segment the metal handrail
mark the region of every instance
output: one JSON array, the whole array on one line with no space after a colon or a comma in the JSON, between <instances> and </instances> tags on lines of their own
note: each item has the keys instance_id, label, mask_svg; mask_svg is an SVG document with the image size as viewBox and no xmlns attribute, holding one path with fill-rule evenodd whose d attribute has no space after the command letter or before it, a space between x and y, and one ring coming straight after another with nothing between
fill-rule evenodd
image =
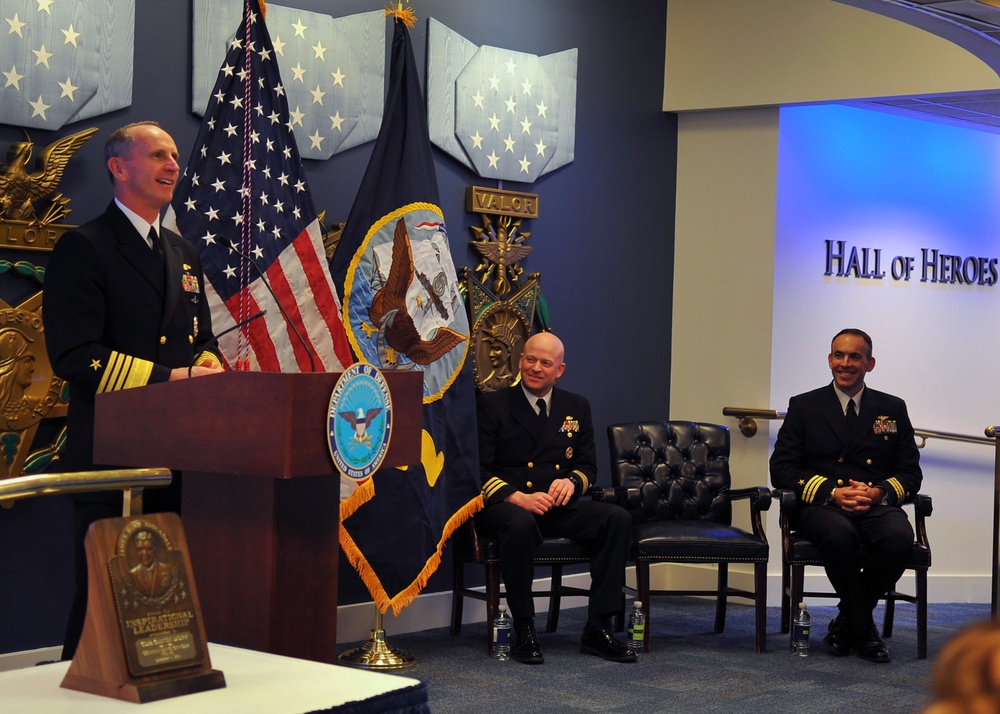
<instances>
[{"instance_id":1,"label":"metal handrail","mask_svg":"<svg viewBox=\"0 0 1000 714\"><path fill-rule=\"evenodd\" d=\"M783 419L788 410L776 410L756 408L723 407L723 415L737 418L739 431L748 438L754 436L758 431L757 419L772 420ZM914 435L919 440L918 448L923 448L929 439L936 439L993 446L995 442L995 434L1000 432L1000 426L994 427L985 428L985 437L936 430L922 429L914 429Z\"/></svg>"},{"instance_id":2,"label":"metal handrail","mask_svg":"<svg viewBox=\"0 0 1000 714\"><path fill-rule=\"evenodd\" d=\"M172 472L166 468L134 468L64 473L41 474L0 479L0 506L9 508L18 500L32 497L76 493L122 490L124 495L123 516L142 514L142 492L144 488L163 487L172 482Z\"/></svg>"},{"instance_id":3,"label":"metal handrail","mask_svg":"<svg viewBox=\"0 0 1000 714\"><path fill-rule=\"evenodd\" d=\"M749 438L755 436L758 430L756 419L764 419L768 420L779 419L783 419L786 412L768 409L756 408L730 407L723 407L723 416L737 417L738 421L738 427L740 431L744 436Z\"/></svg>"}]
</instances>

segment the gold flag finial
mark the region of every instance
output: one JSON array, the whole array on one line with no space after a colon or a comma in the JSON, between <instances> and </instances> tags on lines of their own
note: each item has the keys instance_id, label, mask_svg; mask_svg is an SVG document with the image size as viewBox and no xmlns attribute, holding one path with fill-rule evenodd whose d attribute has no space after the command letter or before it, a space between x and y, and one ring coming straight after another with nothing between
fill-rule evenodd
<instances>
[{"instance_id":1,"label":"gold flag finial","mask_svg":"<svg viewBox=\"0 0 1000 714\"><path fill-rule=\"evenodd\" d=\"M387 6L385 9L385 15L394 17L396 21L402 21L407 27L412 29L416 24L416 16L412 7L403 7L403 0L397 0L394 6Z\"/></svg>"}]
</instances>

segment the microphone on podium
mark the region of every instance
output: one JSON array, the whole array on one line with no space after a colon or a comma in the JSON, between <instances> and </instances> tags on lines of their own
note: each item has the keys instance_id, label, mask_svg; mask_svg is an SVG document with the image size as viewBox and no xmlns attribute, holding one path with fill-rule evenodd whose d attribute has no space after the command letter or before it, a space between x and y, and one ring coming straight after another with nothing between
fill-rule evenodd
<instances>
[{"instance_id":1,"label":"microphone on podium","mask_svg":"<svg viewBox=\"0 0 1000 714\"><path fill-rule=\"evenodd\" d=\"M316 366L313 352L309 344L304 338L289 315L276 294L265 274L251 256L240 250L232 240L224 236L218 236L223 245L227 247L251 265L274 300L285 321L305 350L309 359L311 372L316 372Z\"/></svg>"}]
</instances>

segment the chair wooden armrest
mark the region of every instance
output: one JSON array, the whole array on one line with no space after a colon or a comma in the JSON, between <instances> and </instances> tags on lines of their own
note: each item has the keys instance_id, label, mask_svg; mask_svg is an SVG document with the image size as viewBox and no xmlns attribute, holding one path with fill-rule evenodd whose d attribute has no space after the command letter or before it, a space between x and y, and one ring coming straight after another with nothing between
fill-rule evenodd
<instances>
[{"instance_id":1,"label":"chair wooden armrest","mask_svg":"<svg viewBox=\"0 0 1000 714\"><path fill-rule=\"evenodd\" d=\"M761 512L769 510L772 502L770 491L767 487L758 487L738 489L730 489L729 494L731 501L749 499L751 522L753 533L766 541L766 537L761 518Z\"/></svg>"}]
</instances>

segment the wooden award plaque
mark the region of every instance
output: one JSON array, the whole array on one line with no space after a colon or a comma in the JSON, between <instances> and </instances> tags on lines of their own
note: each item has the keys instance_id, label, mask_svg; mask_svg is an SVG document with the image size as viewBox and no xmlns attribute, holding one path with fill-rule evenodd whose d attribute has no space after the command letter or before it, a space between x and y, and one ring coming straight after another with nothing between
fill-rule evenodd
<instances>
[{"instance_id":1,"label":"wooden award plaque","mask_svg":"<svg viewBox=\"0 0 1000 714\"><path fill-rule=\"evenodd\" d=\"M212 669L197 590L189 564L188 548L179 516L169 513L100 520L91 525L85 540L89 578L87 614L79 646L61 687L138 703L143 703L226 686L223 673Z\"/></svg>"}]
</instances>

